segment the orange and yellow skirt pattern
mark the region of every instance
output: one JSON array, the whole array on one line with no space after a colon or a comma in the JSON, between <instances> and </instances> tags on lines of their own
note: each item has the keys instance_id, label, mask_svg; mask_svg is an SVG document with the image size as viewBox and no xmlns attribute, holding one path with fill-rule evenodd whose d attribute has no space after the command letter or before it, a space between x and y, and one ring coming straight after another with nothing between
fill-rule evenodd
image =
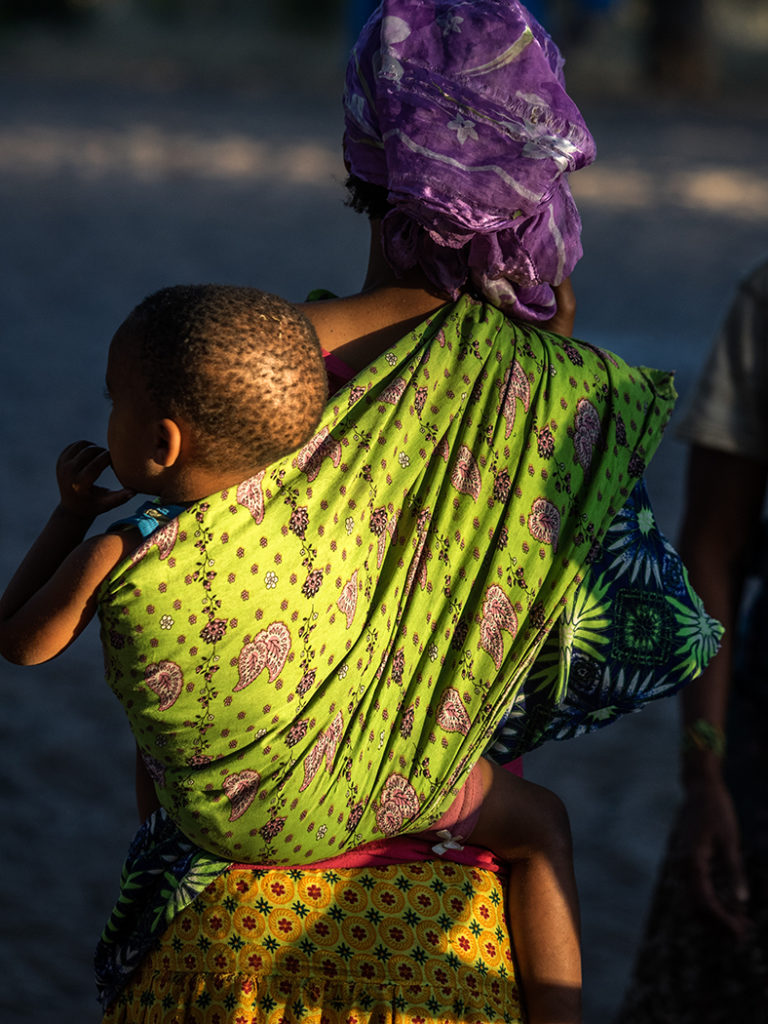
<instances>
[{"instance_id":1,"label":"orange and yellow skirt pattern","mask_svg":"<svg viewBox=\"0 0 768 1024\"><path fill-rule=\"evenodd\" d=\"M495 873L448 862L425 862L362 868L330 870L233 868L220 876L168 925L158 948L148 956L104 1016L106 1024L435 1024L523 1024L505 913L505 898L502 880Z\"/></svg>"}]
</instances>

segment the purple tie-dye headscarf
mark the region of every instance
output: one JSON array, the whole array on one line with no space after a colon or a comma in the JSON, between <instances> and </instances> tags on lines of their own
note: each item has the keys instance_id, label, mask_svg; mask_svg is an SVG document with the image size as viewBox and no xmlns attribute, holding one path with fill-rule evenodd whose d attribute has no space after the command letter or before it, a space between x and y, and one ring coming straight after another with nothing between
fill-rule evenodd
<instances>
[{"instance_id":1,"label":"purple tie-dye headscarf","mask_svg":"<svg viewBox=\"0 0 768 1024\"><path fill-rule=\"evenodd\" d=\"M552 287L569 275L581 255L581 223L565 175L593 161L595 145L580 113L565 91L560 53L552 40L521 4L507 0L384 0L363 29L350 58L346 77L344 154L350 173L367 182L385 187L392 207L383 220L384 251L391 266L399 274L418 264L437 288L455 297L468 282L504 311L521 319L545 321L556 312Z\"/></svg>"}]
</instances>

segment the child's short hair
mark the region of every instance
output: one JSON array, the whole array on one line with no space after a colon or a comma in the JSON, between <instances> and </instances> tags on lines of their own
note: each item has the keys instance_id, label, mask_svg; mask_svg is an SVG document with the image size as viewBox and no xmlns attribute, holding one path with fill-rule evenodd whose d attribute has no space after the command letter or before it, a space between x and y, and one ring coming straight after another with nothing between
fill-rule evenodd
<instances>
[{"instance_id":1,"label":"child's short hair","mask_svg":"<svg viewBox=\"0 0 768 1024\"><path fill-rule=\"evenodd\" d=\"M327 399L327 378L320 345L312 325L293 305L274 295L247 287L212 285L166 287L142 300L117 331L137 343L140 367L151 397L162 416L184 418L204 441L197 455L205 465L264 466L303 445L313 434Z\"/></svg>"}]
</instances>

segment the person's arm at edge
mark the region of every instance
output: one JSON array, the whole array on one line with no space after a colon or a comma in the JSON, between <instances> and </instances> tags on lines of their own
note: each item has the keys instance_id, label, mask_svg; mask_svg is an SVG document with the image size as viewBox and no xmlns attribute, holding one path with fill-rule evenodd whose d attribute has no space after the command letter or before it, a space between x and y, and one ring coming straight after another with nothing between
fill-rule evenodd
<instances>
[{"instance_id":1,"label":"person's arm at edge","mask_svg":"<svg viewBox=\"0 0 768 1024\"><path fill-rule=\"evenodd\" d=\"M702 675L681 692L682 728L689 736L704 722L724 735L730 685L736 617L741 596L747 555L759 524L768 472L768 466L743 456L693 445L689 457L685 511L679 548L693 584L708 612L726 626L721 649ZM739 830L731 797L722 777L722 755L711 749L691 749L688 743L683 754L682 779L685 793L683 815L686 855L690 858L695 887L704 904L731 929L740 934L745 926L743 907L747 889L739 843ZM711 869L714 856L722 855L728 868L730 896L727 905L715 890Z\"/></svg>"}]
</instances>

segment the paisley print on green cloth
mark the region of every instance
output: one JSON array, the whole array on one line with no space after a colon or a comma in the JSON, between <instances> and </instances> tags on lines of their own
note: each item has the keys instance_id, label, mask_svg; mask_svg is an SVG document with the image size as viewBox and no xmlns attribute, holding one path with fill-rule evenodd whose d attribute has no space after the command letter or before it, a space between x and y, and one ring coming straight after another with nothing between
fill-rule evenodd
<instances>
[{"instance_id":1,"label":"paisley print on green cloth","mask_svg":"<svg viewBox=\"0 0 768 1024\"><path fill-rule=\"evenodd\" d=\"M106 582L99 596L107 677L124 706L163 805L189 838L215 855L258 863L307 863L398 831L424 829L444 811L510 705L524 705L526 675L587 569L588 560L629 495L659 440L675 398L669 374L628 367L613 355L509 322L498 310L465 297L441 310L372 364L332 399L310 444L230 491L203 499L152 535Z\"/></svg>"}]
</instances>

